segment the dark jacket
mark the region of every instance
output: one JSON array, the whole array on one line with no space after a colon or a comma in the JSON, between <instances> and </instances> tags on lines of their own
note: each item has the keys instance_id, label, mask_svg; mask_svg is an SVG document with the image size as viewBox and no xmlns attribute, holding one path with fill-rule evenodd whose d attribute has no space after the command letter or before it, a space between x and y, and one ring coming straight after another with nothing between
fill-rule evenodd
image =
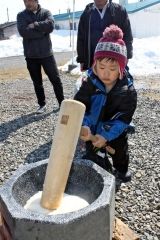
<instances>
[{"instance_id":1,"label":"dark jacket","mask_svg":"<svg viewBox=\"0 0 160 240\"><path fill-rule=\"evenodd\" d=\"M102 81L100 81L90 68L88 71L88 76L87 81L84 81L79 91L75 95L74 99L79 101L85 104L86 108L86 112L83 121L83 125L90 127L92 134L98 134L104 137L108 141L114 140L122 134L128 127L132 119L132 117L136 108L137 102L137 94L135 89L133 85L133 81L126 76L124 76L122 80L118 80L114 87L107 93L105 86Z\"/></svg>"},{"instance_id":2,"label":"dark jacket","mask_svg":"<svg viewBox=\"0 0 160 240\"><path fill-rule=\"evenodd\" d=\"M23 38L24 55L28 58L44 58L53 55L52 46L51 40L49 34L53 31L54 27L54 22L53 18L51 14L48 10L41 8L39 4L37 13L35 15L33 12L26 9L18 14L17 17L17 26L19 33ZM32 29L28 28L29 23L30 24L34 22L38 22L38 24Z\"/></svg>"},{"instance_id":3,"label":"dark jacket","mask_svg":"<svg viewBox=\"0 0 160 240\"><path fill-rule=\"evenodd\" d=\"M94 7L93 3L87 5L85 9L80 18L79 26L78 26L77 47L77 62L85 64L84 65L84 70L88 69L92 65L93 59L94 49L91 49L91 44L93 39L89 39L91 38L91 25L93 14L95 17L95 11L97 11ZM105 15L106 22L107 23L103 25L103 30L102 28L101 35L98 39L100 39L105 28L110 25L114 24L121 28L124 34L123 39L125 42L127 49L127 57L128 59L132 58L132 52L133 48L132 46L133 38L130 23L126 9L122 6L118 4L112 2L108 4Z\"/></svg>"}]
</instances>

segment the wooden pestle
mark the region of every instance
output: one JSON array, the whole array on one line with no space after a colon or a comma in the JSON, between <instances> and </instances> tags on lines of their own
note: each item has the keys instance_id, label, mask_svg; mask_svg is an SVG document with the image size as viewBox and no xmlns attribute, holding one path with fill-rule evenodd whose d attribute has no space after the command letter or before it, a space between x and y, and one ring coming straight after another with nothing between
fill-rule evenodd
<instances>
[{"instance_id":1,"label":"wooden pestle","mask_svg":"<svg viewBox=\"0 0 160 240\"><path fill-rule=\"evenodd\" d=\"M77 101L73 100L64 100L62 103L57 124L55 131L52 145L48 164L45 177L41 201L41 205L43 208L52 209L50 210L56 209L60 206L63 196L69 174L76 147L78 140L85 111L85 105Z\"/></svg>"}]
</instances>

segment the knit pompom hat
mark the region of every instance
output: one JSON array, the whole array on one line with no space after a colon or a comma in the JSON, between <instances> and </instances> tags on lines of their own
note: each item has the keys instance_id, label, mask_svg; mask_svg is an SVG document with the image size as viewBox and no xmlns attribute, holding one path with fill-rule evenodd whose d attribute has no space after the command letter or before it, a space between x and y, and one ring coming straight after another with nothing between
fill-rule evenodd
<instances>
[{"instance_id":1,"label":"knit pompom hat","mask_svg":"<svg viewBox=\"0 0 160 240\"><path fill-rule=\"evenodd\" d=\"M127 50L124 41L122 40L123 36L123 32L122 31L118 26L114 25L111 25L105 29L103 33L103 36L99 41L96 47L94 55L94 61L95 63L97 59L104 58L112 58L118 61L120 69L120 74L122 78L125 67L127 63Z\"/></svg>"}]
</instances>

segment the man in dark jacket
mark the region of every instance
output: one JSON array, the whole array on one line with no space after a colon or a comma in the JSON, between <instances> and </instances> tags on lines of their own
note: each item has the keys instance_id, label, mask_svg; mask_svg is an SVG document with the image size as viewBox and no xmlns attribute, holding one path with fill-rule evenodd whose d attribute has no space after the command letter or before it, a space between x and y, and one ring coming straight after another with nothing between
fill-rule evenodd
<instances>
[{"instance_id":1,"label":"man in dark jacket","mask_svg":"<svg viewBox=\"0 0 160 240\"><path fill-rule=\"evenodd\" d=\"M26 56L27 67L34 85L35 91L38 101L39 106L36 113L42 113L46 110L46 106L45 97L42 79L41 66L44 70L53 86L56 97L60 106L61 102L64 100L63 89L59 74L53 53L51 40L49 34L53 31L54 27L54 22L53 18L51 14L48 10L44 9L38 4L38 0L24 0L24 2L26 9L17 15L17 26L19 33L23 38L24 55Z\"/></svg>"},{"instance_id":2,"label":"man in dark jacket","mask_svg":"<svg viewBox=\"0 0 160 240\"><path fill-rule=\"evenodd\" d=\"M124 34L123 39L126 45L127 49L127 57L128 59L132 58L132 51L133 49L132 44L133 40L131 28L129 19L125 8L118 4L112 2L112 0L94 0L94 2L87 5L84 11L81 16L78 29L77 44L77 62L81 64L81 70L84 71L91 67L93 62L93 59L95 48L99 40L102 36L104 30L108 25L114 24L121 28Z\"/></svg>"}]
</instances>

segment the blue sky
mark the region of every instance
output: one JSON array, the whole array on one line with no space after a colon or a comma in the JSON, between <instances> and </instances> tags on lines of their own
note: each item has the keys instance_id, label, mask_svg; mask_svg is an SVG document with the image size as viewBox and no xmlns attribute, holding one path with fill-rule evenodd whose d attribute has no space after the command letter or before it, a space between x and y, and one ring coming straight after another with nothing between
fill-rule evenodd
<instances>
[{"instance_id":1,"label":"blue sky","mask_svg":"<svg viewBox=\"0 0 160 240\"><path fill-rule=\"evenodd\" d=\"M7 7L8 9L9 17L9 21L14 21L16 20L16 16L18 12L24 9L24 5L23 0L0 0L0 23L2 23L7 22L8 18L7 17ZM73 9L73 0L39 0L39 1L42 6L43 7L48 9L54 14L63 13L67 11L67 8ZM84 9L85 5L91 2L94 2L91 0L75 0L75 9L76 11ZM135 2L138 0L128 0L128 2ZM118 2L118 0L114 0L114 2Z\"/></svg>"}]
</instances>

